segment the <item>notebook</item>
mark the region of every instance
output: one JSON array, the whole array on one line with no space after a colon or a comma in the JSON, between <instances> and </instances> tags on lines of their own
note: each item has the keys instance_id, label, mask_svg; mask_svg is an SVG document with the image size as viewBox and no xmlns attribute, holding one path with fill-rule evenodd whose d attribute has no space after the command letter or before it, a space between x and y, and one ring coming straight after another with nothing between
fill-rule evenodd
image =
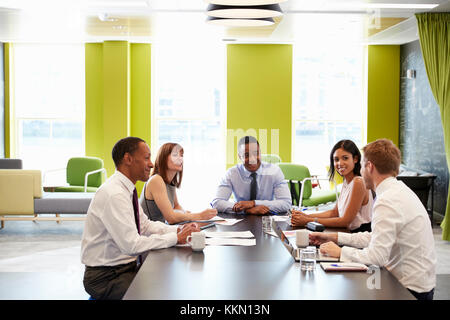
<instances>
[{"instance_id":1,"label":"notebook","mask_svg":"<svg viewBox=\"0 0 450 320\"><path fill-rule=\"evenodd\" d=\"M296 247L295 238L295 232L289 232L291 231L284 232L278 225L277 221L272 220L273 229L283 243L285 247L289 252L296 262L300 262L300 249L304 249ZM316 262L338 262L339 258L330 257L322 254L318 249L317 252Z\"/></svg>"},{"instance_id":2,"label":"notebook","mask_svg":"<svg viewBox=\"0 0 450 320\"><path fill-rule=\"evenodd\" d=\"M366 265L359 263L347 262L343 262L327 263L323 262L319 264L321 265L321 267L326 271L367 271L368 267Z\"/></svg>"}]
</instances>

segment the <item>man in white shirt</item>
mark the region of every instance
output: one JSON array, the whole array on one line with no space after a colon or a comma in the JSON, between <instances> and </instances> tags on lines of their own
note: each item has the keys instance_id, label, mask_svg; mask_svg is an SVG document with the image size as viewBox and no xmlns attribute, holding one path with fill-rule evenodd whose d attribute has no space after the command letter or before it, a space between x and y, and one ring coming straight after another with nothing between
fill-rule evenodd
<instances>
[{"instance_id":1,"label":"man in white shirt","mask_svg":"<svg viewBox=\"0 0 450 320\"><path fill-rule=\"evenodd\" d=\"M346 261L377 265L387 268L417 299L432 300L436 281L435 269L436 263L434 240L430 221L426 210L415 193L402 182L395 178L398 174L401 157L400 151L390 140L380 139L365 146L361 172L367 187L376 191L377 197L373 208L372 233L367 232L351 234L341 233L311 233L310 238L311 244L320 245L320 251L331 256L340 258L341 261ZM343 245L342 249L336 244Z\"/></svg>"},{"instance_id":2,"label":"man in white shirt","mask_svg":"<svg viewBox=\"0 0 450 320\"><path fill-rule=\"evenodd\" d=\"M179 243L186 243L186 237L194 231L201 231L196 223L187 224L182 227L170 226L160 222L150 221L144 213L137 200L135 184L138 180L146 182L149 178L150 170L153 166L150 157L150 149L143 139L132 137L128 137L118 141L111 152L117 170L97 191L88 209L81 245L81 262L86 265L83 283L86 291L95 299L121 299L131 283L137 271L138 264L142 262L142 255L149 250L169 247Z\"/></svg>"}]
</instances>

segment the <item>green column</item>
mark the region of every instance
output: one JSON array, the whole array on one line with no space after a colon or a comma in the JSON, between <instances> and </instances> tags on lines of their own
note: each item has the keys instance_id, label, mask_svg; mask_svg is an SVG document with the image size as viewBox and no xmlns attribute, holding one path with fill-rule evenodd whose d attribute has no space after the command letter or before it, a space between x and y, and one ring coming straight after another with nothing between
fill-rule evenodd
<instances>
[{"instance_id":1,"label":"green column","mask_svg":"<svg viewBox=\"0 0 450 320\"><path fill-rule=\"evenodd\" d=\"M391 140L398 146L399 144L399 101L400 79L400 45L370 45L368 50L367 114L367 141L368 143L380 138L387 138Z\"/></svg>"},{"instance_id":2,"label":"green column","mask_svg":"<svg viewBox=\"0 0 450 320\"><path fill-rule=\"evenodd\" d=\"M151 49L150 44L130 44L125 41L106 41L102 43L88 43L85 48L86 56L86 156L98 156L103 159L109 176L116 170L111 155L112 148L119 139L132 135L140 137L149 142L150 138L151 88L150 75Z\"/></svg>"},{"instance_id":3,"label":"green column","mask_svg":"<svg viewBox=\"0 0 450 320\"><path fill-rule=\"evenodd\" d=\"M254 135L259 140L262 153L277 153L284 162L291 162L292 78L292 45L256 44L235 44L227 46L227 168L236 163L237 154L236 152L238 139L245 135Z\"/></svg>"}]
</instances>

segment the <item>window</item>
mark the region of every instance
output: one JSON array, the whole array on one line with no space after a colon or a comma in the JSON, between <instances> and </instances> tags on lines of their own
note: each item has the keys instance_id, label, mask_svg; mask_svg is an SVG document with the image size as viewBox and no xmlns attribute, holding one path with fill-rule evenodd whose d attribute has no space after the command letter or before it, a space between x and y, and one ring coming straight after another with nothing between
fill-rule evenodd
<instances>
[{"instance_id":1,"label":"window","mask_svg":"<svg viewBox=\"0 0 450 320\"><path fill-rule=\"evenodd\" d=\"M167 142L179 143L184 148L184 160L183 179L180 190L177 194L179 202L184 209L197 212L206 209L213 198L219 181L225 172L226 167L225 162L225 112L224 108L226 95L224 90L225 82L225 49L223 45L212 42L192 42L175 41L171 42L158 42L151 47L154 54L153 62L154 78L154 93L152 133L152 159L156 159L156 154L160 146Z\"/></svg>"},{"instance_id":2,"label":"window","mask_svg":"<svg viewBox=\"0 0 450 320\"><path fill-rule=\"evenodd\" d=\"M342 139L349 139L355 142L358 147L362 147L364 109L363 88L363 46L355 47L345 45L340 48L330 48L319 47L310 49L294 47L293 76L293 159L295 163L303 164L307 166L312 174L326 175L326 167L329 163L329 154L335 143Z\"/></svg>"},{"instance_id":3,"label":"window","mask_svg":"<svg viewBox=\"0 0 450 320\"><path fill-rule=\"evenodd\" d=\"M17 157L22 159L25 169L39 169L43 172L54 169L65 168L69 158L85 155L84 131L85 109L84 44L60 44L56 45L42 44L14 44L14 86L16 137L15 144ZM48 175L45 184L60 184L65 182L65 171L54 174Z\"/></svg>"}]
</instances>

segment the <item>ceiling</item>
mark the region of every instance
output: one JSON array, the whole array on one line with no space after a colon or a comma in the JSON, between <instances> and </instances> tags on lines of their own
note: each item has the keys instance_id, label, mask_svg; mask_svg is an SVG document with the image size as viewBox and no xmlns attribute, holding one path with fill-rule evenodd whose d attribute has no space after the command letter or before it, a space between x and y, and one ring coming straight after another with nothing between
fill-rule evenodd
<instances>
[{"instance_id":1,"label":"ceiling","mask_svg":"<svg viewBox=\"0 0 450 320\"><path fill-rule=\"evenodd\" d=\"M0 0L0 42L88 42L110 40L127 40L133 42L174 41L228 41L274 43L348 42L374 44L400 44L417 40L417 28L414 14L418 12L435 11L450 11L450 0L444 0L288 0L280 4L285 14L271 27L235 28L214 26L206 24L205 10L208 4L203 0ZM420 7L424 5L437 4L437 8L388 8L394 4L406 6L414 5Z\"/></svg>"}]
</instances>

